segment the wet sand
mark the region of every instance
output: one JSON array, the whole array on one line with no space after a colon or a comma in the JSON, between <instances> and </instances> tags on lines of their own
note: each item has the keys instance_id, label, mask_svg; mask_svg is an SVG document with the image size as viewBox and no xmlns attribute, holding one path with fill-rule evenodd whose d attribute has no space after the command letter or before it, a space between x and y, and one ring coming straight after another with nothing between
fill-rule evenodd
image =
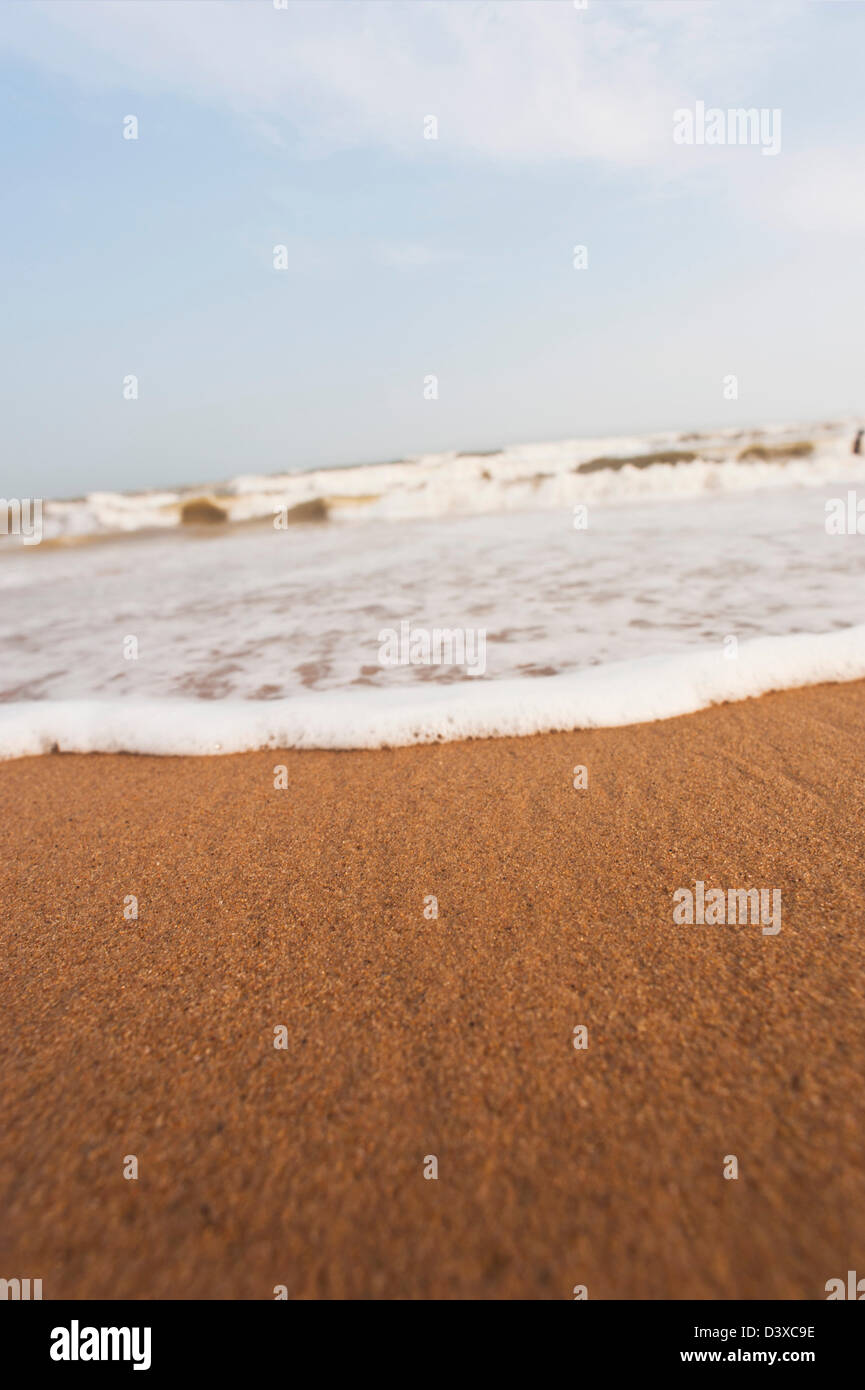
<instances>
[{"instance_id":1,"label":"wet sand","mask_svg":"<svg viewBox=\"0 0 865 1390\"><path fill-rule=\"evenodd\" d=\"M0 1255L4 1277L42 1278L44 1298L272 1298L279 1284L292 1297L569 1299L584 1284L590 1298L825 1298L825 1281L865 1267L865 867L863 863L865 682L789 692L643 727L371 752L269 752L207 759L60 755L0 764L0 1037L4 1074L0 1136ZM701 878L708 886L780 888L783 930L765 937L758 926L675 925L671 895ZM588 767L588 789L573 789L574 765ZM123 1179L125 1156L138 1157L139 1179ZM738 1157L739 1179L723 1179L726 1155ZM588 1049L573 1049L574 1026L588 1028ZM123 918L127 895L138 897L138 920ZM274 789L275 765L286 765L288 788ZM428 894L438 898L438 918L423 915ZM273 1047L277 1026L287 1029L287 1048Z\"/></svg>"}]
</instances>

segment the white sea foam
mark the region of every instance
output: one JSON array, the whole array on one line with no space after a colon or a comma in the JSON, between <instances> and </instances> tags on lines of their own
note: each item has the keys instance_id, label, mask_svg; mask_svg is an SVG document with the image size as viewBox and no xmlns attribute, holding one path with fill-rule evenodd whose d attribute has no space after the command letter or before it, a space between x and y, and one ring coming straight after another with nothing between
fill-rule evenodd
<instances>
[{"instance_id":1,"label":"white sea foam","mask_svg":"<svg viewBox=\"0 0 865 1390\"><path fill-rule=\"evenodd\" d=\"M84 545L0 546L0 757L62 748L208 754L258 747L362 747L646 721L781 687L862 676L865 543L860 535L828 535L826 502L865 482L865 459L850 454L848 429L777 427L744 438L733 430L697 440L669 436L516 447L493 457L444 455L406 463L267 479L246 477L212 493L236 521L271 515L275 500L294 507L328 491L331 515L364 524L182 527L179 493L97 498L98 526L149 533ZM380 660L381 632L411 627L485 633L483 675L452 665L390 665ZM769 445L813 439L814 451L768 462L737 458L752 438ZM688 462L616 465L615 459L686 448L706 455ZM66 504L70 531L93 524L92 500ZM574 525L574 502L587 506L588 528ZM724 660L730 635L739 642L739 661Z\"/></svg>"},{"instance_id":2,"label":"white sea foam","mask_svg":"<svg viewBox=\"0 0 865 1390\"><path fill-rule=\"evenodd\" d=\"M43 527L48 540L79 540L86 537L181 526L184 504L203 497L221 510L229 523L273 519L276 509L294 509L315 502L326 504L329 520L343 523L475 515L559 508L579 503L614 505L661 497L697 497L711 493L819 486L831 477L865 478L865 459L850 454L851 423L835 425L770 426L758 431L724 430L694 438L668 433L639 436L603 437L510 446L490 455L449 452L425 455L393 463L265 475L243 474L223 483L212 482L184 489L130 494L95 492L82 499L46 502ZM798 440L814 443L812 455L767 461L739 458L749 446ZM659 451L696 454L694 460L641 466L641 459ZM579 471L595 460L634 457L636 463Z\"/></svg>"},{"instance_id":3,"label":"white sea foam","mask_svg":"<svg viewBox=\"0 0 865 1390\"><path fill-rule=\"evenodd\" d=\"M669 658L645 658L534 680L479 681L399 690L341 691L277 701L124 699L14 702L0 705L0 757L9 758L55 751L76 752L130 751L145 754L224 754L262 748L376 748L495 736L512 736L634 724L666 718L772 691L827 681L836 682L865 678L865 625L826 634L802 634L760 639L740 645L737 658L730 661L717 647L685 651Z\"/></svg>"}]
</instances>

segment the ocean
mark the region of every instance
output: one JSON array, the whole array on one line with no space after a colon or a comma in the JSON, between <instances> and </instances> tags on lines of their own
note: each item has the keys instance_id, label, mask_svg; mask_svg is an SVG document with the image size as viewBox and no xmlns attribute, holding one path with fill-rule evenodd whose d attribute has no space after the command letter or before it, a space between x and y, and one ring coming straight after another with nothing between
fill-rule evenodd
<instances>
[{"instance_id":1,"label":"ocean","mask_svg":"<svg viewBox=\"0 0 865 1390\"><path fill-rule=\"evenodd\" d=\"M521 445L483 454L447 453L373 465L256 476L188 488L44 502L41 544L0 535L0 639L6 658L0 680L0 757L60 750L215 754L261 747L368 747L644 722L787 686L865 677L865 536L827 531L827 502L865 496L865 459L851 453L852 423L836 422ZM388 633L397 635L398 658L386 659Z\"/></svg>"}]
</instances>

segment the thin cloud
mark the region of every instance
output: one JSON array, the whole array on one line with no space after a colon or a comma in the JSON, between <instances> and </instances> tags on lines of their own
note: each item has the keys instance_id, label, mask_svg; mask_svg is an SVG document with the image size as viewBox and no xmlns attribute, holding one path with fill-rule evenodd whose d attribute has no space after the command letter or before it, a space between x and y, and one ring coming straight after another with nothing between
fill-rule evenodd
<instances>
[{"instance_id":1,"label":"thin cloud","mask_svg":"<svg viewBox=\"0 0 865 1390\"><path fill-rule=\"evenodd\" d=\"M705 95L706 85L739 87L746 65L756 73L770 60L778 29L777 5L732 7L702 0L677 5L660 0L625 0L617 5L593 3L581 11L565 0L375 0L371 3L295 0L283 11L268 3L224 3L220 0L69 0L50 2L5 7L4 44L35 63L83 83L143 91L164 90L239 115L275 141L285 140L309 156L356 147L384 148L399 153L475 157L499 161L588 160L616 166L649 166L670 161L670 112L693 94ZM429 114L438 119L438 141L423 141L423 120ZM789 27L792 6L785 4L784 19Z\"/></svg>"}]
</instances>

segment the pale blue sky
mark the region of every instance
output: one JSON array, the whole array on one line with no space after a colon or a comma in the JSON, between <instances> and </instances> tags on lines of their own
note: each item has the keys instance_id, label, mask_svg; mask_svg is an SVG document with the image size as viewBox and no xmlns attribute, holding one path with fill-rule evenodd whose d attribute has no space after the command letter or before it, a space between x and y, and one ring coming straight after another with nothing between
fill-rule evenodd
<instances>
[{"instance_id":1,"label":"pale blue sky","mask_svg":"<svg viewBox=\"0 0 865 1390\"><path fill-rule=\"evenodd\" d=\"M3 495L52 495L138 487L572 436L865 412L862 324L865 215L865 10L860 3L704 3L699 0L591 0L584 12L567 0L496 3L352 0L275 7L271 0L45 0L7 0L0 13L0 131L4 217L0 220ZM782 152L766 158L757 147L687 148L672 143L673 110L703 100L708 105L781 108ZM724 374L739 375L739 401L722 399ZM272 247L289 246L291 269L273 270ZM574 243L589 246L589 269L572 269ZM123 377L139 376L139 400L122 400ZM423 399L423 376L439 376L439 400ZM122 139L123 117L138 117L139 140ZM439 140L423 140L425 115L438 116Z\"/></svg>"}]
</instances>

